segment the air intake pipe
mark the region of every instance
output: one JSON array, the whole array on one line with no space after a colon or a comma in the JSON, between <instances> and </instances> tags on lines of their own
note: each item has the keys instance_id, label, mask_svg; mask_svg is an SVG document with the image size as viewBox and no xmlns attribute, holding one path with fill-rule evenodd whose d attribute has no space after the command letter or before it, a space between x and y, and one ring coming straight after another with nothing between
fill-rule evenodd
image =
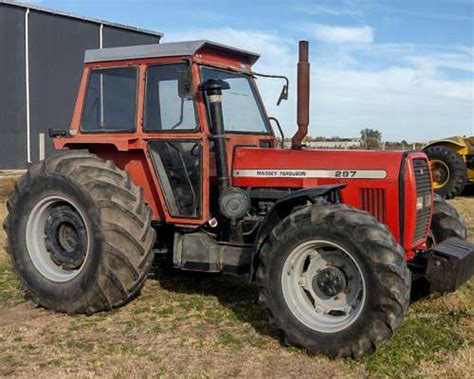
<instances>
[{"instance_id":1,"label":"air intake pipe","mask_svg":"<svg viewBox=\"0 0 474 379\"><path fill-rule=\"evenodd\" d=\"M201 91L206 93L209 113L213 134L215 155L216 159L216 167L219 185L221 192L229 186L228 167L224 126L222 104L222 91L230 88L229 84L223 80L209 79L199 85L198 89Z\"/></svg>"},{"instance_id":2,"label":"air intake pipe","mask_svg":"<svg viewBox=\"0 0 474 379\"><path fill-rule=\"evenodd\" d=\"M310 75L309 52L309 45L308 41L299 41L299 59L297 69L297 121L298 129L292 138L292 148L295 149L301 148L303 139L308 134L309 116L310 86Z\"/></svg>"},{"instance_id":3,"label":"air intake pipe","mask_svg":"<svg viewBox=\"0 0 474 379\"><path fill-rule=\"evenodd\" d=\"M245 216L249 210L251 205L249 196L246 191L240 188L232 187L230 184L228 164L224 122L222 104L222 90L230 89L230 85L226 81L218 79L209 79L199 85L198 89L206 94L209 115L212 131L211 137L214 141L214 151L216 162L216 168L218 181L219 195L219 210L222 215L234 223Z\"/></svg>"}]
</instances>

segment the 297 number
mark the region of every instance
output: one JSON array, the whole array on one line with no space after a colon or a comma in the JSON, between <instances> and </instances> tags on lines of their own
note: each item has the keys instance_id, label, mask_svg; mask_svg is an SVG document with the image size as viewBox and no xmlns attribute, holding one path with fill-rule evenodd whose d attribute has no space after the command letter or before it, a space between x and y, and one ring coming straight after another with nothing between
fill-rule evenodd
<instances>
[{"instance_id":1,"label":"297 number","mask_svg":"<svg viewBox=\"0 0 474 379\"><path fill-rule=\"evenodd\" d=\"M335 171L335 177L338 178L350 178L355 177L355 176L357 173L357 171L353 170L337 170L339 171Z\"/></svg>"}]
</instances>

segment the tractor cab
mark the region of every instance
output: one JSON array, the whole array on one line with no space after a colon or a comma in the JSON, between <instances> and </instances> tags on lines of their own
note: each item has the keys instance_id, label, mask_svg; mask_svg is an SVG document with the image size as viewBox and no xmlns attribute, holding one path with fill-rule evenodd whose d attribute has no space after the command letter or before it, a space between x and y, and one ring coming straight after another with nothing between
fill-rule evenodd
<instances>
[{"instance_id":1,"label":"tractor cab","mask_svg":"<svg viewBox=\"0 0 474 379\"><path fill-rule=\"evenodd\" d=\"M54 142L57 149L72 148L86 143L89 150L102 156L113 156L119 151L128 151L119 160L118 165L129 171L133 180L144 188L146 198L152 207L156 219L179 224L201 225L213 218L210 202L213 191L213 183L217 183L214 153L214 133L210 124L207 94L198 89L200 83L212 80L225 81L230 87L222 100L228 161L232 161L233 153L237 147L274 148L276 140L250 68L258 58L256 54L207 41L195 41L86 51L85 66L78 97L70 129L66 138L56 138Z\"/></svg>"}]
</instances>

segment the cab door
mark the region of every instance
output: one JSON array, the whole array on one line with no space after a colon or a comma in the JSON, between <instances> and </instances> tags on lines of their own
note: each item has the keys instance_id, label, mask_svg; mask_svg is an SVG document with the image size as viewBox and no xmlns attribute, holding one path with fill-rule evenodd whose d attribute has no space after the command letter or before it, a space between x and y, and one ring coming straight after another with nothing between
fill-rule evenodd
<instances>
[{"instance_id":1,"label":"cab door","mask_svg":"<svg viewBox=\"0 0 474 379\"><path fill-rule=\"evenodd\" d=\"M183 79L183 75L188 75L189 71L186 63L156 65L147 67L143 122L143 128L148 140L147 148L157 177L166 213L167 222L201 224L208 219L207 201L203 201L208 192L208 185L203 178L208 168L205 164L208 160L208 143L201 131L193 97L180 95L178 88Z\"/></svg>"}]
</instances>

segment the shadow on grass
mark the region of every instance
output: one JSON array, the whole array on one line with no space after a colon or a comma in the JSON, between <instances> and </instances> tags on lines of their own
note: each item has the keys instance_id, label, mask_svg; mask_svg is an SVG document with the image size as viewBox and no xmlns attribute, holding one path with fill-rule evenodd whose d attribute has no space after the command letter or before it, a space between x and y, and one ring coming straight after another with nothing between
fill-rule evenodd
<instances>
[{"instance_id":1,"label":"shadow on grass","mask_svg":"<svg viewBox=\"0 0 474 379\"><path fill-rule=\"evenodd\" d=\"M268 323L268 319L265 312L258 303L258 291L256 285L248 282L248 278L245 276L240 277L236 276L193 272L180 272L164 271L159 268L155 268L151 274L149 279L157 280L162 288L175 293L207 296L216 298L221 305L232 312L237 320L241 322L250 324L257 333L275 338L278 337L270 327Z\"/></svg>"},{"instance_id":2,"label":"shadow on grass","mask_svg":"<svg viewBox=\"0 0 474 379\"><path fill-rule=\"evenodd\" d=\"M352 364L361 363L372 374L399 377L415 373L420 363L424 361L432 362L436 364L443 361L443 353L458 350L463 344L464 338L457 333L457 325L461 317L457 312L444 312L431 310L433 303L416 301L407 315L405 321L390 340L373 354L365 357L357 362L349 360L345 362ZM250 324L259 334L276 338L276 333L271 330L265 313L258 303L258 292L255 284L249 284L245 278L217 275L190 273L182 273L170 274L157 269L152 275L152 279L157 280L161 287L171 292L185 294L209 296L215 297L222 306L230 310L239 321ZM418 300L426 298L422 295Z\"/></svg>"}]
</instances>

